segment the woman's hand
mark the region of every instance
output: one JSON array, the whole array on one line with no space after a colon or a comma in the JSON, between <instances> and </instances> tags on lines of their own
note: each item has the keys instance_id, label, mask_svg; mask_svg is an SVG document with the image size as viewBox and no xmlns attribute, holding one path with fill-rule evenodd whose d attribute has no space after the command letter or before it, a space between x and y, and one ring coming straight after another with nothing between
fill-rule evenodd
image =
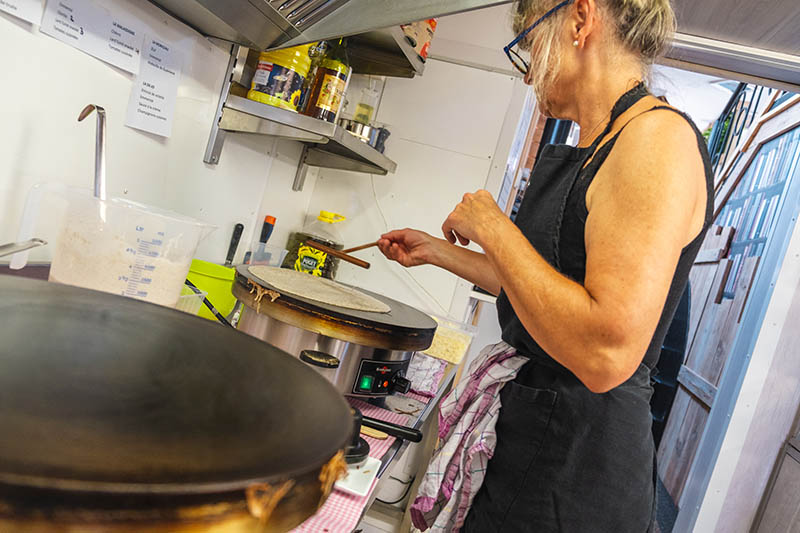
<instances>
[{"instance_id":1,"label":"woman's hand","mask_svg":"<svg viewBox=\"0 0 800 533\"><path fill-rule=\"evenodd\" d=\"M445 242L421 231L409 229L391 231L382 235L378 243L378 247L387 258L395 261L405 267L410 267L432 263L436 252L436 244Z\"/></svg>"},{"instance_id":2,"label":"woman's hand","mask_svg":"<svg viewBox=\"0 0 800 533\"><path fill-rule=\"evenodd\" d=\"M467 193L444 222L442 229L444 236L453 245L457 241L466 246L472 241L485 248L484 244L488 236L495 232L499 225L510 224L510 220L499 208L495 200L490 193L484 190L479 190L475 193Z\"/></svg>"}]
</instances>

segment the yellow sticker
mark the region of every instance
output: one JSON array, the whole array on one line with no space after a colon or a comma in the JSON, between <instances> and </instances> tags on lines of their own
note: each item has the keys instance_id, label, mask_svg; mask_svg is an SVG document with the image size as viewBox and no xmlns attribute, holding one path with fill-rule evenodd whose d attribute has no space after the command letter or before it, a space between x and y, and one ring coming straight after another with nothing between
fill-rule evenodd
<instances>
[{"instance_id":1,"label":"yellow sticker","mask_svg":"<svg viewBox=\"0 0 800 533\"><path fill-rule=\"evenodd\" d=\"M305 245L301 245L298 250L298 257L294 265L294 270L309 273L318 277L322 277L322 268L325 264L327 257L327 253L318 250L312 247Z\"/></svg>"}]
</instances>

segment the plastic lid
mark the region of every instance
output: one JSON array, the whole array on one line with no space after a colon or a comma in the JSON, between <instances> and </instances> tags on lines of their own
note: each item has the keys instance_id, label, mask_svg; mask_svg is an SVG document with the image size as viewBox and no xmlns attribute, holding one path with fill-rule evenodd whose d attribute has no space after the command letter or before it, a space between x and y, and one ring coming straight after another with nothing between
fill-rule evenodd
<instances>
[{"instance_id":1,"label":"plastic lid","mask_svg":"<svg viewBox=\"0 0 800 533\"><path fill-rule=\"evenodd\" d=\"M258 60L271 62L297 72L304 78L308 75L311 65L311 58L309 54L309 50L313 43L309 44L265 52L261 52Z\"/></svg>"},{"instance_id":2,"label":"plastic lid","mask_svg":"<svg viewBox=\"0 0 800 533\"><path fill-rule=\"evenodd\" d=\"M331 224L342 221L346 220L346 217L340 214L335 213L321 210L317 218L317 220Z\"/></svg>"},{"instance_id":3,"label":"plastic lid","mask_svg":"<svg viewBox=\"0 0 800 533\"><path fill-rule=\"evenodd\" d=\"M276 218L272 216L267 215L264 220L266 223L274 225L276 222Z\"/></svg>"}]
</instances>

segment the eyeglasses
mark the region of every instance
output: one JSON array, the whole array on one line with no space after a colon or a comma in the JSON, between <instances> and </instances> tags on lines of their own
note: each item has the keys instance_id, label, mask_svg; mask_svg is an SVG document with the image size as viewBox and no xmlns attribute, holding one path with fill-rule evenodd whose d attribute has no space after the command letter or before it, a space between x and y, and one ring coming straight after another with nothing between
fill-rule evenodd
<instances>
[{"instance_id":1,"label":"eyeglasses","mask_svg":"<svg viewBox=\"0 0 800 533\"><path fill-rule=\"evenodd\" d=\"M503 49L505 53L516 69L520 71L523 75L527 75L530 67L528 63L522 57L518 52L511 49L521 41L536 27L559 10L564 7L572 3L575 0L565 0L548 11L520 34Z\"/></svg>"}]
</instances>

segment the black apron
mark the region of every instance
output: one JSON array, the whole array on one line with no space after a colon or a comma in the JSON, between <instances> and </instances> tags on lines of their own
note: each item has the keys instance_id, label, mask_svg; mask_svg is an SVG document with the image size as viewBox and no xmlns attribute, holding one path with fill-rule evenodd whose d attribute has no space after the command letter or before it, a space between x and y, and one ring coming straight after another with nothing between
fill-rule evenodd
<instances>
[{"instance_id":1,"label":"black apron","mask_svg":"<svg viewBox=\"0 0 800 533\"><path fill-rule=\"evenodd\" d=\"M652 530L654 522L655 482L655 451L651 430L649 366L643 363L627 382L604 394L591 393L571 372L551 358L528 336L502 292L497 304L504 340L532 359L522 369L515 380L506 384L501 393L502 406L497 425L497 445L483 484L473 503L462 531L476 533L532 531L537 532L643 533ZM533 171L530 184L516 222L540 254L561 273L568 269L560 262L566 258L560 251L565 213L575 216L567 207L568 200L579 179L584 181L587 169L582 169L619 116L649 93L641 83L620 98L613 110L608 126L588 148L577 148L565 145L546 145Z\"/></svg>"}]
</instances>

